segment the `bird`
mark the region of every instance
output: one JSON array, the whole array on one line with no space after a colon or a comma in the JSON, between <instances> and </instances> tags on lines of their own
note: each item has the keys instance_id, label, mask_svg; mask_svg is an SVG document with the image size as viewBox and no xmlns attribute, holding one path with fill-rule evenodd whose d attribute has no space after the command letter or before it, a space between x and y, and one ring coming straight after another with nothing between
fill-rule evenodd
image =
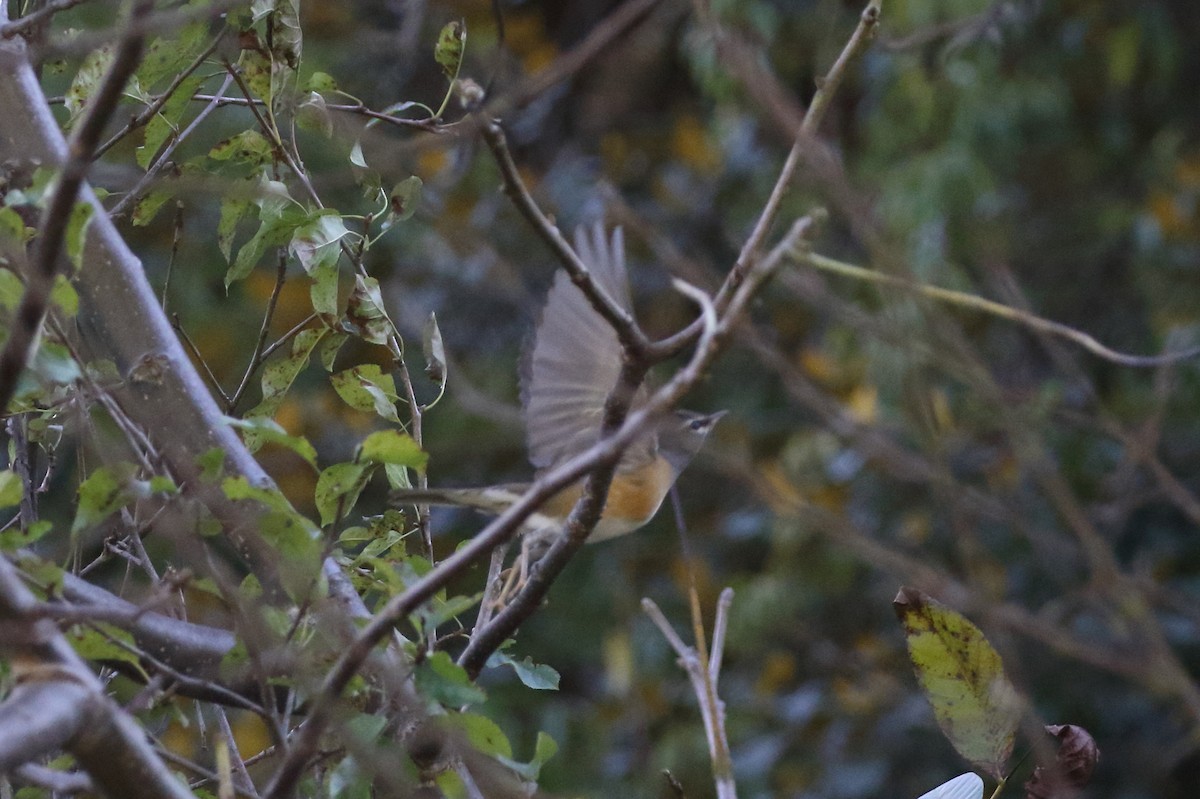
<instances>
[{"instance_id":1,"label":"bird","mask_svg":"<svg viewBox=\"0 0 1200 799\"><path fill-rule=\"evenodd\" d=\"M618 382L624 353L614 327L596 310L565 269L555 275L520 366L520 396L529 458L539 475L584 452L598 441L606 398ZM706 414L678 409L655 420L649 432L627 447L616 466L602 514L586 542L594 543L636 531L653 517L680 474L699 451L724 411ZM609 238L600 223L590 229L577 228L574 238L575 251L597 285L626 311L632 312L621 227L616 227ZM391 501L401 504L459 505L492 514L500 514L520 498L529 484L508 484L477 488L403 489L392 492ZM552 496L524 524L525 531L547 536L559 533L583 489L583 478ZM634 397L633 408L644 402L648 393L643 386Z\"/></svg>"}]
</instances>

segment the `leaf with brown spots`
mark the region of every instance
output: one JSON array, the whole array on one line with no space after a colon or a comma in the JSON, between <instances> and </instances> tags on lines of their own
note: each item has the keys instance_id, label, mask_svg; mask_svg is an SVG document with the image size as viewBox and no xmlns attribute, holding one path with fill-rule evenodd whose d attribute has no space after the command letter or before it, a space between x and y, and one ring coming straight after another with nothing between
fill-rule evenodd
<instances>
[{"instance_id":1,"label":"leaf with brown spots","mask_svg":"<svg viewBox=\"0 0 1200 799\"><path fill-rule=\"evenodd\" d=\"M978 628L963 616L914 588L901 588L892 605L905 629L909 653L919 681L932 706L939 725L956 750L968 760L998 779L1002 777L1005 763L1011 753L1016 729L1021 713L1021 701L1005 675L1000 657Z\"/></svg>"}]
</instances>

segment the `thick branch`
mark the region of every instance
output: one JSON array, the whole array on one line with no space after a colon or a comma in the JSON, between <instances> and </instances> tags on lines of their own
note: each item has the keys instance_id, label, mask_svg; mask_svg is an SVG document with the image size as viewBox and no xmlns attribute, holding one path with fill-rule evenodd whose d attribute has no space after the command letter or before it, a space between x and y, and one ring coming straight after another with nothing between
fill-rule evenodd
<instances>
[{"instance_id":1,"label":"thick branch","mask_svg":"<svg viewBox=\"0 0 1200 799\"><path fill-rule=\"evenodd\" d=\"M78 324L84 341L94 352L112 360L128 381L114 392L125 412L146 430L174 475L213 512L241 553L246 554L265 585L270 585L277 553L261 541L256 532L258 509L228 500L217 484L201 482L196 457L216 447L226 453L226 473L245 476L256 486L270 486L269 479L228 426L163 315L139 262L123 240L86 184L79 191L79 201L92 204L94 210L84 249L84 265L75 284L81 300ZM28 62L23 41L19 37L0 41L0 132L0 159L23 164L58 165L67 161L67 148Z\"/></svg>"},{"instance_id":2,"label":"thick branch","mask_svg":"<svg viewBox=\"0 0 1200 799\"><path fill-rule=\"evenodd\" d=\"M92 697L86 686L64 675L67 679L49 679L19 684L0 706L0 773L7 773L28 762L64 749L84 724L87 715L79 711Z\"/></svg>"},{"instance_id":3,"label":"thick branch","mask_svg":"<svg viewBox=\"0 0 1200 799\"><path fill-rule=\"evenodd\" d=\"M48 308L50 293L59 265L63 242L72 212L104 127L118 103L127 81L141 61L144 41L142 35L131 32L123 37L110 65L75 128L67 147L68 157L61 171L58 182L40 219L24 293L18 306L9 339L0 355L0 414L5 411L15 392L17 381L33 353L34 346ZM133 15L148 13L154 3L143 0L134 7Z\"/></svg>"},{"instance_id":4,"label":"thick branch","mask_svg":"<svg viewBox=\"0 0 1200 799\"><path fill-rule=\"evenodd\" d=\"M37 740L39 751L34 753L22 748L14 726L0 724L0 744L10 748L4 755L13 766L16 758L43 754L65 745L107 796L153 799L191 796L157 757L138 724L106 696L102 685L50 621L31 616L38 603L9 561L0 557L0 618L10 630L3 641L13 660L13 670L19 686L27 686L31 693L14 692L13 702L0 717L22 720L23 729L49 727ZM38 723L25 722L25 714L34 700L45 697L41 686L52 686L57 693L73 701L48 700L32 712Z\"/></svg>"}]
</instances>

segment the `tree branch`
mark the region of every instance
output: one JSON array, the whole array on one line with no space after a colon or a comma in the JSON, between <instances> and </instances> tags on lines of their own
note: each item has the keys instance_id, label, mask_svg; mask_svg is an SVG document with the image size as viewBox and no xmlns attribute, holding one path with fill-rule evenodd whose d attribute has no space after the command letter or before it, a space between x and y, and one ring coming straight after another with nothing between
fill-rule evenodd
<instances>
[{"instance_id":1,"label":"tree branch","mask_svg":"<svg viewBox=\"0 0 1200 799\"><path fill-rule=\"evenodd\" d=\"M481 124L481 134L492 152L501 173L505 192L536 232L547 244L592 306L614 329L623 347L629 355L639 357L648 349L649 341L637 325L631 313L593 281L589 270L557 228L544 214L533 199L523 180L508 148L507 141L499 122L494 119Z\"/></svg>"},{"instance_id":2,"label":"tree branch","mask_svg":"<svg viewBox=\"0 0 1200 799\"><path fill-rule=\"evenodd\" d=\"M1100 358L1122 366L1150 368L1173 364L1200 355L1200 346L1150 356L1123 353L1109 348L1088 334L1062 323L1046 319L1025 311L971 294L924 284L904 278L868 269L807 251L799 258L800 262L821 270L853 279L901 289L923 297L950 305L975 311L1016 323L1036 332L1066 339Z\"/></svg>"},{"instance_id":3,"label":"tree branch","mask_svg":"<svg viewBox=\"0 0 1200 799\"><path fill-rule=\"evenodd\" d=\"M68 224L104 127L120 99L126 83L141 61L144 41L143 36L132 31L123 36L110 65L77 124L67 145L68 158L62 167L57 184L40 218L24 292L15 314L15 322L0 357L0 414L6 410L14 394L17 381L33 353L34 346L45 316ZM149 12L154 3L143 0L133 7L131 17Z\"/></svg>"}]
</instances>

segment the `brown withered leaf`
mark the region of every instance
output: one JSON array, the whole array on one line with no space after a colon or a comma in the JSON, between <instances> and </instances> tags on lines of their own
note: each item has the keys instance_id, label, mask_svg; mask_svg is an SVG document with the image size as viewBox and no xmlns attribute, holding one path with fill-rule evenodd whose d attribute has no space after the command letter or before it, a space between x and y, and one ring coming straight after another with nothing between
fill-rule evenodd
<instances>
[{"instance_id":1,"label":"brown withered leaf","mask_svg":"<svg viewBox=\"0 0 1200 799\"><path fill-rule=\"evenodd\" d=\"M1059 748L1053 765L1036 767L1030 780L1025 783L1026 799L1073 799L1090 780L1094 768L1099 758L1099 750L1092 736L1084 729L1076 725L1046 725L1046 731L1059 740Z\"/></svg>"}]
</instances>

